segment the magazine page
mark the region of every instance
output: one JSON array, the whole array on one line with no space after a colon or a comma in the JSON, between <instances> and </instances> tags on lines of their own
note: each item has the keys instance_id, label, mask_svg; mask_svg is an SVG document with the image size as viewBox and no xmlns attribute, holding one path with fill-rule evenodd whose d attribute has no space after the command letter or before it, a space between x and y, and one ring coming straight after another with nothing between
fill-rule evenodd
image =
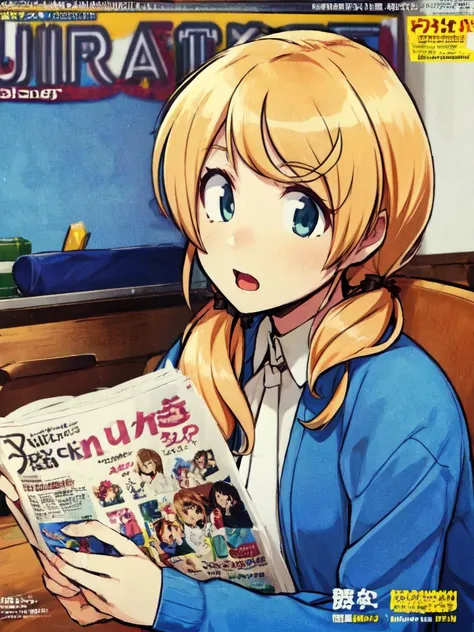
<instances>
[{"instance_id":1,"label":"magazine page","mask_svg":"<svg viewBox=\"0 0 474 632\"><path fill-rule=\"evenodd\" d=\"M18 424L40 423L44 421L60 417L63 411L79 410L85 412L96 407L98 403L111 402L122 399L128 396L154 388L164 380L174 379L176 371L172 368L160 371L158 378L155 373L138 377L108 389L100 389L75 397L60 397L50 404L50 400L40 400L22 408L6 417L4 421L12 421Z\"/></svg>"},{"instance_id":2,"label":"magazine page","mask_svg":"<svg viewBox=\"0 0 474 632\"><path fill-rule=\"evenodd\" d=\"M95 539L73 540L60 531L68 524L90 520L99 520L132 540L152 559L201 580L218 577L271 594L290 588L283 564L270 548L266 535L259 525L256 512L240 482L235 464L228 447L210 414L190 382L177 372L165 369L103 393L96 393L95 401L79 406L70 405L57 412L51 406L51 415L40 408L41 420L32 418L0 425L0 452L2 463L20 493L22 509L38 540L54 552L59 546L78 551L117 554Z\"/></svg>"},{"instance_id":3,"label":"magazine page","mask_svg":"<svg viewBox=\"0 0 474 632\"><path fill-rule=\"evenodd\" d=\"M19 419L26 419L32 416L37 416L40 410L47 408L51 410L51 408L65 404L66 406L75 398L72 396L63 396L59 397L48 398L32 402L14 411L0 420L3 422L15 421Z\"/></svg>"}]
</instances>

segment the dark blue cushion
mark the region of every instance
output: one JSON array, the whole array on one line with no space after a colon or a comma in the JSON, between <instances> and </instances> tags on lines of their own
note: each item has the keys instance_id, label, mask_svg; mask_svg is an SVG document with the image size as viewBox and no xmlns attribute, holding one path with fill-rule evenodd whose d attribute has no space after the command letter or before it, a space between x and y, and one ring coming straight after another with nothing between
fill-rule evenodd
<instances>
[{"instance_id":1,"label":"dark blue cushion","mask_svg":"<svg viewBox=\"0 0 474 632\"><path fill-rule=\"evenodd\" d=\"M19 290L23 296L33 296L120 288L179 283L184 259L184 250L182 246L170 245L161 245L125 248L42 253L22 256L14 264L13 275Z\"/></svg>"}]
</instances>

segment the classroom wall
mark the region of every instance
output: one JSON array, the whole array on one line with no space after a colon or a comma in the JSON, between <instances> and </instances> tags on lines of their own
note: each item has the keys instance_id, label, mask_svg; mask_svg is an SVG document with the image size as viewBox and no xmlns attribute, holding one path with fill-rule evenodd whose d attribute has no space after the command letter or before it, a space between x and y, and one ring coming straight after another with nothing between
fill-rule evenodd
<instances>
[{"instance_id":1,"label":"classroom wall","mask_svg":"<svg viewBox=\"0 0 474 632\"><path fill-rule=\"evenodd\" d=\"M152 190L151 173L152 132L161 107L159 102L149 102L120 94L113 98L87 103L21 103L1 102L2 138L0 145L1 178L0 183L0 237L22 236L31 240L34 253L61 249L68 224L83 220L92 235L88 248L109 248L156 243L175 243L181 241L181 237L169 221L159 214Z\"/></svg>"},{"instance_id":2,"label":"classroom wall","mask_svg":"<svg viewBox=\"0 0 474 632\"><path fill-rule=\"evenodd\" d=\"M92 234L89 248L121 247L152 243L177 242L182 239L169 221L160 216L153 198L150 168L153 138L151 133L162 104L119 95L113 98L89 103L2 103L2 141L0 145L1 174L0 187L0 237L23 236L32 240L34 252L60 249L68 224L83 220ZM474 250L474 177L474 154L469 141L474 137L474 118L471 111L474 98L474 63L415 63L406 61L406 82L418 103L430 136L436 167L436 195L433 215L420 254L439 254Z\"/></svg>"},{"instance_id":3,"label":"classroom wall","mask_svg":"<svg viewBox=\"0 0 474 632\"><path fill-rule=\"evenodd\" d=\"M405 74L407 84L418 104L428 132L434 158L436 182L433 214L419 254L431 255L474 251L474 153L472 148L474 137L474 117L473 113L474 93L474 63L442 62L427 63L409 62L407 53L406 69Z\"/></svg>"}]
</instances>

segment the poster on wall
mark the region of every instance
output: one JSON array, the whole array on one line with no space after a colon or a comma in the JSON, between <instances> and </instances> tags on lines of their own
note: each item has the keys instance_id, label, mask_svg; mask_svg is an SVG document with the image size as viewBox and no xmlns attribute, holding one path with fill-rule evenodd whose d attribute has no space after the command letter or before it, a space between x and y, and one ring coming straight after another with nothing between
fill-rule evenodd
<instances>
[{"instance_id":1,"label":"poster on wall","mask_svg":"<svg viewBox=\"0 0 474 632\"><path fill-rule=\"evenodd\" d=\"M0 100L91 101L107 98L122 92L133 97L162 101L167 99L183 78L221 50L264 34L298 28L311 29L325 29L353 38L382 53L395 68L399 69L397 36L398 18L393 15L282 14L224 13L175 12L145 13L116 13L84 12L76 14L76 19L57 21L55 11L8 11L2 13L0 26Z\"/></svg>"},{"instance_id":2,"label":"poster on wall","mask_svg":"<svg viewBox=\"0 0 474 632\"><path fill-rule=\"evenodd\" d=\"M0 102L2 109L3 142L0 146L0 160L4 166L4 175L10 186L0 189L0 206L7 211L0 233L0 237L19 235L30 241L33 254L61 250L67 228L81 222L89 234L88 248L118 248L157 244L182 245L182 237L175 227L158 209L152 186L149 169L155 128L164 102L185 77L203 64L217 52L266 34L298 28L317 30L326 29L351 37L382 53L400 73L399 16L395 13L342 13L294 12L271 10L261 13L249 9L209 11L191 10L191 5L178 5L147 11L53 10L39 6L0 10ZM34 236L28 229L36 224Z\"/></svg>"}]
</instances>

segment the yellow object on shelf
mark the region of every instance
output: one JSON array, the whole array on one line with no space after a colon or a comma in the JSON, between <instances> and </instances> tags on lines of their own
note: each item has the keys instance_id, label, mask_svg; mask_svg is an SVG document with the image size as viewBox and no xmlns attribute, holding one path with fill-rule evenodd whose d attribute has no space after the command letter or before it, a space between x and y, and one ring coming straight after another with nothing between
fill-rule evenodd
<instances>
[{"instance_id":1,"label":"yellow object on shelf","mask_svg":"<svg viewBox=\"0 0 474 632\"><path fill-rule=\"evenodd\" d=\"M77 222L69 226L64 242L62 250L65 251L77 250L81 250L85 249L90 238L90 234L87 230L83 222Z\"/></svg>"}]
</instances>

